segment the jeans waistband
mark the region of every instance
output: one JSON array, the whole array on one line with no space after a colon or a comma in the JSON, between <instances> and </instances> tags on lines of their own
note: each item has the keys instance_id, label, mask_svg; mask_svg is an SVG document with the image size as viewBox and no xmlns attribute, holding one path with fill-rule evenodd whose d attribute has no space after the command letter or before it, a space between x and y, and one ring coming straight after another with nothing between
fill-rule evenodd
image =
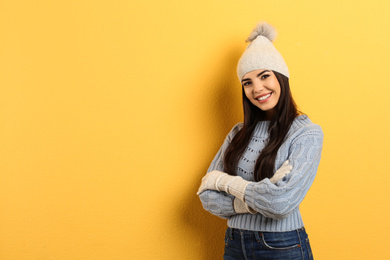
<instances>
[{"instance_id":1,"label":"jeans waistband","mask_svg":"<svg viewBox=\"0 0 390 260\"><path fill-rule=\"evenodd\" d=\"M282 233L288 234L289 233L293 234L294 233L306 233L306 231L304 227L294 230L290 231L276 232L270 232L256 231L237 229L228 227L227 232L227 233L232 240L233 236L233 233L238 233L241 235L249 235L253 234L256 238L263 235L263 234Z\"/></svg>"}]
</instances>

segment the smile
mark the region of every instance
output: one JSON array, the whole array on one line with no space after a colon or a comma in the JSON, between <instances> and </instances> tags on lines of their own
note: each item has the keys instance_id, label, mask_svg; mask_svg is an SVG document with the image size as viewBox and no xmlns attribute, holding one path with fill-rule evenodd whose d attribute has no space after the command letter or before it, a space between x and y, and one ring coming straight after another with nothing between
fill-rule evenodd
<instances>
[{"instance_id":1,"label":"smile","mask_svg":"<svg viewBox=\"0 0 390 260\"><path fill-rule=\"evenodd\" d=\"M269 93L269 94L256 98L258 101L264 101L268 99L272 94L273 93Z\"/></svg>"}]
</instances>

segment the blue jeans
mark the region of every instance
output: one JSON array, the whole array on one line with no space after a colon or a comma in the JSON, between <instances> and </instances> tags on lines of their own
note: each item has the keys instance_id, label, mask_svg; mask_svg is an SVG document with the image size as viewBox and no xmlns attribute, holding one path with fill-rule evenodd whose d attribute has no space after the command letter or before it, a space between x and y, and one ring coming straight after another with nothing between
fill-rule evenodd
<instances>
[{"instance_id":1,"label":"blue jeans","mask_svg":"<svg viewBox=\"0 0 390 260\"><path fill-rule=\"evenodd\" d=\"M286 232L259 232L228 228L225 237L225 247L224 260L238 260L261 259L293 260L308 260L313 259L313 257L309 241L308 236L304 228L301 228L297 230Z\"/></svg>"}]
</instances>

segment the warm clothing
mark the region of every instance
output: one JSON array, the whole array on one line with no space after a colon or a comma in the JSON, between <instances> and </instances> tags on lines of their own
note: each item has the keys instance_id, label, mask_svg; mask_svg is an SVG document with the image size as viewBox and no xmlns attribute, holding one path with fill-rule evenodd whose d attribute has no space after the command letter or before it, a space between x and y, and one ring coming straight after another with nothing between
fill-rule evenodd
<instances>
[{"instance_id":1,"label":"warm clothing","mask_svg":"<svg viewBox=\"0 0 390 260\"><path fill-rule=\"evenodd\" d=\"M266 22L262 22L257 25L247 40L250 42L239 60L237 67L237 73L239 81L241 82L244 76L249 72L261 69L266 69L274 71L279 73L289 78L289 71L287 65L282 56L279 52L275 47L272 42L276 37L276 29Z\"/></svg>"},{"instance_id":2,"label":"warm clothing","mask_svg":"<svg viewBox=\"0 0 390 260\"><path fill-rule=\"evenodd\" d=\"M225 234L225 247L223 259L227 260L236 259L240 259L251 260L256 259L279 260L292 260L290 259L299 260L313 260L313 256L308 236L304 227L297 230L286 232L262 232L242 230L228 228Z\"/></svg>"},{"instance_id":3,"label":"warm clothing","mask_svg":"<svg viewBox=\"0 0 390 260\"><path fill-rule=\"evenodd\" d=\"M257 158L267 142L269 121L263 121L258 123L248 146L238 164L237 175L251 182L246 188L244 198L249 207L259 213L255 214L237 214L234 210L233 203L234 197L228 194L208 189L199 195L205 209L213 214L223 218L228 218L228 227L246 230L269 232L284 232L298 229L303 227L299 206L313 182L321 156L323 133L319 125L313 124L306 115L301 115L295 119L282 145L278 151L275 162L275 169L277 169L288 159L293 168L291 172L285 178L273 185L268 178L258 182L254 182L254 169ZM242 123L238 123L229 133L222 146L209 167L208 172L215 170L224 171L223 160L226 149L234 136L242 127Z\"/></svg>"}]
</instances>

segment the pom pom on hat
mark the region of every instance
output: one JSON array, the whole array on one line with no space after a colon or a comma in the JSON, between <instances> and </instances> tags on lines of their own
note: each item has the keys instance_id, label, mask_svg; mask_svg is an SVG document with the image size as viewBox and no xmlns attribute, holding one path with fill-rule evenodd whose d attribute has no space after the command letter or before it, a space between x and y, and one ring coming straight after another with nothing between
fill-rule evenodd
<instances>
[{"instance_id":1,"label":"pom pom on hat","mask_svg":"<svg viewBox=\"0 0 390 260\"><path fill-rule=\"evenodd\" d=\"M280 73L289 78L289 73L288 68L283 58L271 42L276 38L276 31L269 23L263 22L257 25L248 38L246 42L250 42L240 59L237 68L237 73L240 81L242 80L243 76L249 72L260 69L267 69L275 71Z\"/></svg>"},{"instance_id":2,"label":"pom pom on hat","mask_svg":"<svg viewBox=\"0 0 390 260\"><path fill-rule=\"evenodd\" d=\"M267 38L271 42L275 40L277 34L275 28L273 27L269 24L265 22L262 22L258 24L251 33L249 37L247 38L246 42L251 42L259 36L263 36Z\"/></svg>"}]
</instances>

